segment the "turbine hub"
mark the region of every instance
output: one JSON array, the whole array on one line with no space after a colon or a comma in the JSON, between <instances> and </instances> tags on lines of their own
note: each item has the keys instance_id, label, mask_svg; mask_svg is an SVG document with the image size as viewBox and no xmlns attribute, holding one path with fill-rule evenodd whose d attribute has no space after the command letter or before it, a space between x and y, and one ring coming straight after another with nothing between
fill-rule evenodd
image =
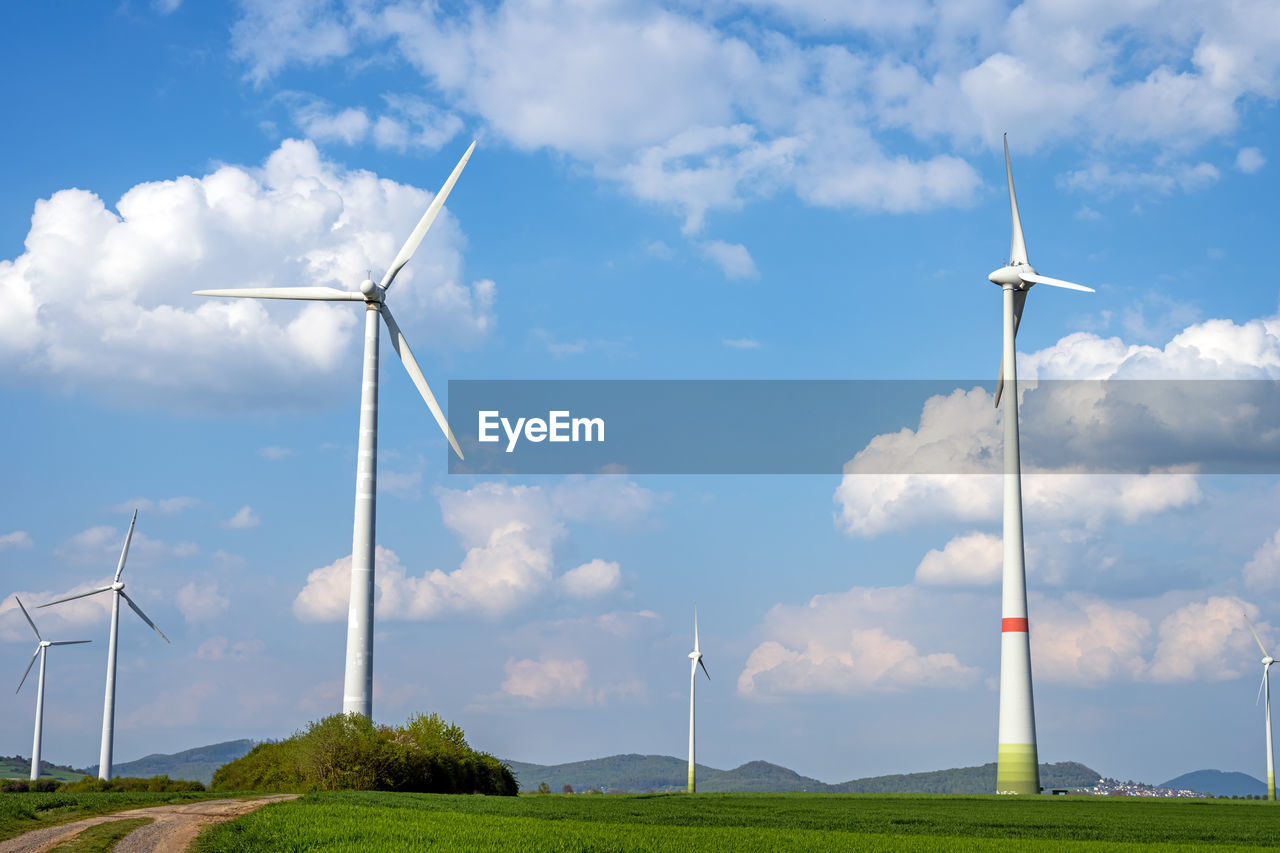
<instances>
[{"instance_id":1,"label":"turbine hub","mask_svg":"<svg viewBox=\"0 0 1280 853\"><path fill-rule=\"evenodd\" d=\"M695 661L699 660L702 656L700 652L691 652L688 656L690 659Z\"/></svg>"},{"instance_id":2,"label":"turbine hub","mask_svg":"<svg viewBox=\"0 0 1280 853\"><path fill-rule=\"evenodd\" d=\"M114 591L122 591L125 587L125 583L118 581L114 581L110 588Z\"/></svg>"},{"instance_id":3,"label":"turbine hub","mask_svg":"<svg viewBox=\"0 0 1280 853\"><path fill-rule=\"evenodd\" d=\"M1268 667L1275 662L1274 659L1269 656L1262 659L1263 667Z\"/></svg>"},{"instance_id":4,"label":"turbine hub","mask_svg":"<svg viewBox=\"0 0 1280 853\"><path fill-rule=\"evenodd\" d=\"M1009 264L998 269L989 274L988 278L992 283L1002 287L1011 287L1015 289L1024 290L1031 286L1020 279L1020 273L1036 274L1035 269L1028 264Z\"/></svg>"},{"instance_id":5,"label":"turbine hub","mask_svg":"<svg viewBox=\"0 0 1280 853\"><path fill-rule=\"evenodd\" d=\"M360 285L360 291L369 301L381 301L381 292L375 282L370 279L366 279Z\"/></svg>"}]
</instances>

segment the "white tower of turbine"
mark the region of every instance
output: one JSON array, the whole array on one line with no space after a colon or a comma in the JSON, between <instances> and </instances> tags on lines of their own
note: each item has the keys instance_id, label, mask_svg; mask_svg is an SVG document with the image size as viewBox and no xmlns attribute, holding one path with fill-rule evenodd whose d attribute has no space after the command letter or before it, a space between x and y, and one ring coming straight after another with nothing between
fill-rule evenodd
<instances>
[{"instance_id":1,"label":"white tower of turbine","mask_svg":"<svg viewBox=\"0 0 1280 853\"><path fill-rule=\"evenodd\" d=\"M1267 799L1274 802L1276 798L1273 749L1270 705L1269 682L1269 668L1275 661L1263 645L1251 622L1245 614L1245 619L1253 636L1264 656L1261 662L1263 666L1263 674L1259 689L1259 699L1265 695L1265 733L1267 776Z\"/></svg>"},{"instance_id":2,"label":"white tower of turbine","mask_svg":"<svg viewBox=\"0 0 1280 853\"><path fill-rule=\"evenodd\" d=\"M324 287L247 288L195 291L196 296L363 302L366 309L361 398L348 627L342 711L372 717L372 670L375 587L374 573L378 403L380 318L386 323L394 349L455 452L462 458L462 454L440 407L386 303L386 294L398 273L408 263L441 210L448 195L476 146L473 141L387 270L380 283L365 279L356 292Z\"/></svg>"},{"instance_id":3,"label":"white tower of turbine","mask_svg":"<svg viewBox=\"0 0 1280 853\"><path fill-rule=\"evenodd\" d=\"M1014 188L1006 136L1004 148L1012 222L1012 239L1009 262L989 275L989 280L1003 289L1003 342L1002 363L995 396L996 407L1004 398L1004 475L1002 637L998 744L997 793L1038 794L1040 789L1034 716L1024 557L1015 340L1029 289L1036 283L1092 293L1092 288L1039 275L1029 263ZM1009 393L1002 394L1007 384Z\"/></svg>"},{"instance_id":4,"label":"white tower of turbine","mask_svg":"<svg viewBox=\"0 0 1280 853\"><path fill-rule=\"evenodd\" d=\"M117 647L120 600L124 599L131 609L167 643L168 639L124 591L125 585L120 579L125 566L137 515L136 509L128 530L112 585L55 600L39 606L44 607L105 592L112 592L112 613L110 627L104 708L98 777L108 781L111 777L114 729Z\"/></svg>"},{"instance_id":5,"label":"white tower of turbine","mask_svg":"<svg viewBox=\"0 0 1280 853\"><path fill-rule=\"evenodd\" d=\"M691 661L691 676L690 699L688 775L688 792L693 794L696 790L695 773L695 698L696 676L697 669L700 665L709 681L709 674L702 659L699 643L697 612L695 604L694 609L694 641L693 650L688 656Z\"/></svg>"},{"instance_id":6,"label":"white tower of turbine","mask_svg":"<svg viewBox=\"0 0 1280 853\"><path fill-rule=\"evenodd\" d=\"M38 676L34 731L30 773L30 780L34 781L38 778L42 743L42 726L46 665L45 655L49 647L66 645L87 643L92 641L48 641L43 639L21 601L15 596L17 602L37 639L38 643L34 655L24 673L15 693L20 691L38 656L41 663Z\"/></svg>"}]
</instances>

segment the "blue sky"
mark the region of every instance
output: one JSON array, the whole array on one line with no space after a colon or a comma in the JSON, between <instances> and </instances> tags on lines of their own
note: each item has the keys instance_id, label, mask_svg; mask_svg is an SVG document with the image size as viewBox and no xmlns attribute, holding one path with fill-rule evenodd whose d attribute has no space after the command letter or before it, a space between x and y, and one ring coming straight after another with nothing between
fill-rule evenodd
<instances>
[{"instance_id":1,"label":"blue sky","mask_svg":"<svg viewBox=\"0 0 1280 853\"><path fill-rule=\"evenodd\" d=\"M367 3L169 3L64 11L47 4L7 9L0 60L10 130L0 144L0 398L3 402L0 647L16 685L32 646L12 595L34 604L109 576L133 506L141 512L126 581L173 646L124 615L116 756L119 760L237 737L279 737L340 705L360 343L354 306L216 305L189 294L200 287L313 284L349 287L386 264L472 138L480 142L441 219L397 283L396 315L437 392L451 379L955 379L958 392L904 417L898 443L849 446L848 459L968 458L999 432L987 389L998 365L999 295L985 277L1007 257L1009 232L999 134L1008 130L1030 256L1041 273L1090 284L1095 296L1036 289L1018 339L1021 374L1063 378L1276 378L1280 371L1278 292L1265 267L1275 228L1280 23L1273 3L1159 4L722 2L711 4L502 2L473 7ZM711 683L700 692L699 759L723 768L761 757L829 781L995 760L999 502L981 478L737 477L476 478L446 473L445 445L405 375L387 360L382 387L375 716L390 722L429 708L461 722L476 745L509 758L554 763L619 752L682 754L690 605L698 600ZM1255 649L1237 614L1246 606L1268 641L1280 641L1280 487L1275 478L1182 473L1028 478L1026 515L1040 755L1154 783L1198 767L1264 772ZM50 658L45 756L81 765L96 761L107 615L93 603L39 612L47 635L95 641ZM4 753L30 749L29 687L0 714ZM1085 417L1061 427L1064 442L1089 434Z\"/></svg>"}]
</instances>

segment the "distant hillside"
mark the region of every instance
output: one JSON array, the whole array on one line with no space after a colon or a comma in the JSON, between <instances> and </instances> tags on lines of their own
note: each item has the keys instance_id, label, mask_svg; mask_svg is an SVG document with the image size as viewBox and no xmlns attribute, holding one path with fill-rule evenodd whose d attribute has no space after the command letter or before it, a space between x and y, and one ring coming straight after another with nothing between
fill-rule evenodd
<instances>
[{"instance_id":1,"label":"distant hillside","mask_svg":"<svg viewBox=\"0 0 1280 853\"><path fill-rule=\"evenodd\" d=\"M173 779L197 780L209 785L213 773L218 767L242 757L248 753L257 742L249 739L242 739L199 747L172 754L153 754L134 761L113 764L112 776L149 778L153 776L166 775ZM95 763L87 772L96 776L98 767Z\"/></svg>"},{"instance_id":2,"label":"distant hillside","mask_svg":"<svg viewBox=\"0 0 1280 853\"><path fill-rule=\"evenodd\" d=\"M1236 796L1266 794L1265 783L1247 774L1239 772L1227 772L1211 769L1189 772L1163 783L1160 787L1176 789L1186 789L1221 796Z\"/></svg>"},{"instance_id":3,"label":"distant hillside","mask_svg":"<svg viewBox=\"0 0 1280 853\"><path fill-rule=\"evenodd\" d=\"M704 792L782 792L989 793L995 789L996 764L938 771L867 778L831 785L764 761L754 761L726 771L701 765L697 768L698 790ZM576 791L591 789L620 790L633 792L683 790L687 783L687 761L668 756L630 754L550 766L508 761L522 789L532 789L545 781L553 792L560 792L567 783ZM1084 765L1073 762L1040 765L1042 785L1047 788L1071 788L1093 786L1100 775Z\"/></svg>"},{"instance_id":4,"label":"distant hillside","mask_svg":"<svg viewBox=\"0 0 1280 853\"><path fill-rule=\"evenodd\" d=\"M721 771L708 768L709 772L705 777L699 776L697 790L707 792L792 792L797 791L820 792L831 791L835 789L816 779L802 776L791 770L768 762L756 760L727 771ZM687 760L682 763L687 777ZM687 778L683 787L687 787Z\"/></svg>"},{"instance_id":5,"label":"distant hillside","mask_svg":"<svg viewBox=\"0 0 1280 853\"><path fill-rule=\"evenodd\" d=\"M990 793L995 790L997 765L993 762L985 765L936 771L865 778L831 786L832 790L851 792L886 793L951 793L955 794L974 793ZM1098 782L1100 774L1084 765L1074 762L1040 764L1041 785L1044 789L1090 787Z\"/></svg>"},{"instance_id":6,"label":"distant hillside","mask_svg":"<svg viewBox=\"0 0 1280 853\"><path fill-rule=\"evenodd\" d=\"M0 757L0 778L28 779L30 772L30 758L16 755L8 757ZM40 764L40 778L55 778L61 781L76 781L88 772L63 765L55 765L43 759Z\"/></svg>"},{"instance_id":7,"label":"distant hillside","mask_svg":"<svg viewBox=\"0 0 1280 853\"><path fill-rule=\"evenodd\" d=\"M636 791L684 789L687 781L687 762L668 756L628 754L549 766L513 761L506 762L513 772L521 789L534 789L543 781L555 792L560 792L565 784L571 785L576 792L591 789ZM697 769L700 780L710 774L722 772L698 764Z\"/></svg>"}]
</instances>

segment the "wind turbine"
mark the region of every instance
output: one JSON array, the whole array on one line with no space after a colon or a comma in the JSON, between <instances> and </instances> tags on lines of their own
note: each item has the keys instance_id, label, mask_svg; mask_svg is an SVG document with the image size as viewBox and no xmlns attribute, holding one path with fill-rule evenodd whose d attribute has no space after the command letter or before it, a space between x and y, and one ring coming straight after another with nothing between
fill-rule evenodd
<instances>
[{"instance_id":1,"label":"wind turbine","mask_svg":"<svg viewBox=\"0 0 1280 853\"><path fill-rule=\"evenodd\" d=\"M107 670L98 778L107 780L111 778L115 707L115 684L117 652L118 627L121 597L132 610L166 642L171 642L124 591L125 585L120 579L125 566L137 515L135 508L112 584L101 588L55 600L39 606L45 607L105 592L112 592L112 610L109 639Z\"/></svg>"},{"instance_id":2,"label":"wind turbine","mask_svg":"<svg viewBox=\"0 0 1280 853\"><path fill-rule=\"evenodd\" d=\"M15 595L15 599L36 636L38 643L36 650L15 692L19 692L38 656L40 662L37 689L35 720L30 773L30 780L35 781L39 775L40 758L42 741L42 725L46 663L45 655L48 647L87 643L92 641L48 641L43 639L22 602Z\"/></svg>"},{"instance_id":3,"label":"wind turbine","mask_svg":"<svg viewBox=\"0 0 1280 853\"><path fill-rule=\"evenodd\" d=\"M1253 636L1264 656L1261 662L1263 666L1263 674L1259 690L1259 699L1265 694L1266 699L1265 710L1266 749L1267 767L1267 799L1273 802L1276 798L1270 705L1269 682L1269 668L1276 660L1267 652L1247 615L1243 614Z\"/></svg>"},{"instance_id":4,"label":"wind turbine","mask_svg":"<svg viewBox=\"0 0 1280 853\"><path fill-rule=\"evenodd\" d=\"M350 597L342 711L372 718L372 665L373 647L377 424L379 365L378 354L380 334L379 319L385 320L395 351L459 459L464 456L405 338L386 304L386 294L400 270L408 263L437 216L477 144L473 141L378 284L366 278L355 292L325 287L245 288L195 291L195 295L222 297L364 302L366 310L361 403L359 428Z\"/></svg>"},{"instance_id":5,"label":"wind turbine","mask_svg":"<svg viewBox=\"0 0 1280 853\"><path fill-rule=\"evenodd\" d=\"M698 629L696 604L694 610L694 649L688 656L691 661L691 679L690 702L688 775L688 793L695 793L696 789L695 778L695 691L697 667L701 666L708 680L710 678L700 651Z\"/></svg>"},{"instance_id":6,"label":"wind turbine","mask_svg":"<svg viewBox=\"0 0 1280 853\"><path fill-rule=\"evenodd\" d=\"M1038 794L1040 790L1034 716L1027 610L1023 536L1015 340L1029 288L1038 283L1077 291L1096 292L1090 287L1040 275L1029 263L1015 194L1006 135L1004 149L1012 223L1012 238L1009 262L987 277L1003 290L1003 343L1002 362L995 395L995 405L999 407L1005 385L1009 386L1004 415L1003 576L1001 666L998 744L997 793Z\"/></svg>"}]
</instances>

